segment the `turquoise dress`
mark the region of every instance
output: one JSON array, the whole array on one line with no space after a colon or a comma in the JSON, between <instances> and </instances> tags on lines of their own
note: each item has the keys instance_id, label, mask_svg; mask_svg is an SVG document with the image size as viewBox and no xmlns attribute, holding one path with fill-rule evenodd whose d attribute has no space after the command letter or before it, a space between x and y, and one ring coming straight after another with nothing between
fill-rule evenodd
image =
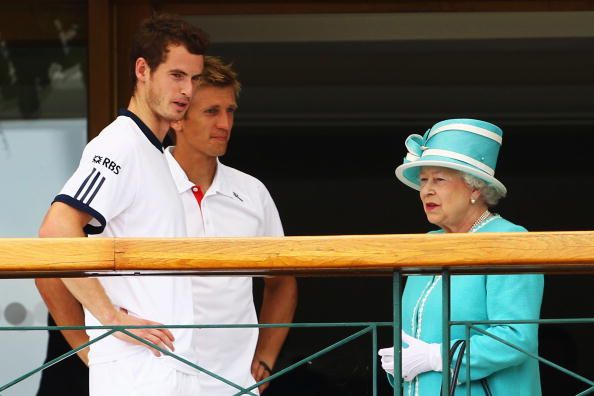
<instances>
[{"instance_id":1,"label":"turquoise dress","mask_svg":"<svg viewBox=\"0 0 594 396\"><path fill-rule=\"evenodd\" d=\"M451 320L518 320L539 319L544 283L543 275L522 274L518 275L459 275L451 277ZM470 383L472 395L485 395L479 380L486 379L493 396L509 395L522 396L540 396L541 392L538 361L487 336L471 330L470 347ZM404 290L402 302L403 316L402 328L408 334L430 343L442 343L442 284L440 276L409 276ZM480 325L479 327L509 342L533 353L538 353L538 325ZM436 396L440 394L442 373L431 371L419 375L412 382L404 382L404 395L425 396ZM474 232L526 232L524 228L508 221L498 216L487 218ZM466 358L464 355L458 379L457 395L465 395L469 380L466 376ZM452 326L451 331L452 344L459 339L465 339L465 326ZM444 233L440 230L433 233Z\"/></svg>"}]
</instances>

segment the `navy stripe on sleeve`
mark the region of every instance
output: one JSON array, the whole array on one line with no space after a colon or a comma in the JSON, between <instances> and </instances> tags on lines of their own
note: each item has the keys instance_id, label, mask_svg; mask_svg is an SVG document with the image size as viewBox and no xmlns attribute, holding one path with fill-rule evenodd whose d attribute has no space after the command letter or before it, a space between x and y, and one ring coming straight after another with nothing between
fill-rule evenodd
<instances>
[{"instance_id":1,"label":"navy stripe on sleeve","mask_svg":"<svg viewBox=\"0 0 594 396\"><path fill-rule=\"evenodd\" d=\"M97 220L101 224L98 226L94 226L88 223L83 229L84 232L89 235L102 233L106 225L106 221L103 215L98 212L89 206L76 199L75 199L68 195L60 194L54 198L54 202L61 202L90 215Z\"/></svg>"},{"instance_id":2,"label":"navy stripe on sleeve","mask_svg":"<svg viewBox=\"0 0 594 396\"><path fill-rule=\"evenodd\" d=\"M95 172L97 168L93 168L91 172L85 179L78 190L74 196L74 198L78 198L79 195L82 191L88 182L89 180Z\"/></svg>"},{"instance_id":3,"label":"navy stripe on sleeve","mask_svg":"<svg viewBox=\"0 0 594 396\"><path fill-rule=\"evenodd\" d=\"M99 177L101 176L101 172L97 172L91 183L83 195L80 199L81 202L85 202L84 201L87 196L92 190ZM77 198L76 195L75 198Z\"/></svg>"},{"instance_id":4,"label":"navy stripe on sleeve","mask_svg":"<svg viewBox=\"0 0 594 396\"><path fill-rule=\"evenodd\" d=\"M86 205L90 205L94 198L107 178L103 177L102 178L97 187L89 199L86 203Z\"/></svg>"}]
</instances>

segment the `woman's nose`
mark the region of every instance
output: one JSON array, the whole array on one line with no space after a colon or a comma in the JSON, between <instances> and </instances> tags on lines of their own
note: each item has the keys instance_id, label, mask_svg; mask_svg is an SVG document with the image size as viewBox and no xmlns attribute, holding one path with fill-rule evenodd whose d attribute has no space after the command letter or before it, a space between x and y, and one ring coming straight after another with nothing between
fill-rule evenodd
<instances>
[{"instance_id":1,"label":"woman's nose","mask_svg":"<svg viewBox=\"0 0 594 396\"><path fill-rule=\"evenodd\" d=\"M421 186L421 191L420 189L421 196L427 196L432 195L434 194L434 190L430 184L431 183L425 183L425 184Z\"/></svg>"}]
</instances>

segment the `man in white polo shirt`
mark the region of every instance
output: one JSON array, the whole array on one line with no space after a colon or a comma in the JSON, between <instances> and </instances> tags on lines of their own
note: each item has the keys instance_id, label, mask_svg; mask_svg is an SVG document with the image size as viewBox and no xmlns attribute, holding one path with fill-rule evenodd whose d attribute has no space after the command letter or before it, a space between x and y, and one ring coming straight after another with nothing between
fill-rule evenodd
<instances>
[{"instance_id":1,"label":"man in white polo shirt","mask_svg":"<svg viewBox=\"0 0 594 396\"><path fill-rule=\"evenodd\" d=\"M217 158L225 154L231 133L240 85L233 70L218 58L207 56L199 88L184 119L172 123L177 145L166 149L166 156L185 210L188 236L229 237L283 236L283 230L277 209L267 189L258 179L223 164ZM194 334L199 365L243 387L248 387L270 375L288 332L286 328L251 329L201 329ZM252 291L252 277L192 277L196 324L236 324L257 323ZM263 300L260 316L261 323L288 323L292 320L297 300L297 286L294 276L265 277ZM201 374L200 383L204 394L222 396L238 393L236 389L208 375ZM267 383L260 386L260 392L267 387Z\"/></svg>"},{"instance_id":2,"label":"man in white polo shirt","mask_svg":"<svg viewBox=\"0 0 594 396\"><path fill-rule=\"evenodd\" d=\"M203 69L203 55L208 41L201 30L180 19L167 16L157 16L143 22L137 34L131 53L131 74L134 91L127 110L120 111L120 115L86 146L78 168L55 199L40 228L40 237L96 235L110 237L184 237L186 233L183 209L163 153L162 143L171 122L182 118L186 112ZM186 277L113 277L53 280L37 280L38 287L58 325L80 324L80 314L72 295L84 306L86 325L135 325L186 324L193 320L191 280ZM91 345L88 358L91 396L116 395L196 395L199 391L198 375L196 371L120 332ZM191 330L139 329L130 332L192 361L196 359ZM74 337L66 337L72 346L78 346L86 340L77 332ZM96 338L105 331L89 331L90 338Z\"/></svg>"}]
</instances>

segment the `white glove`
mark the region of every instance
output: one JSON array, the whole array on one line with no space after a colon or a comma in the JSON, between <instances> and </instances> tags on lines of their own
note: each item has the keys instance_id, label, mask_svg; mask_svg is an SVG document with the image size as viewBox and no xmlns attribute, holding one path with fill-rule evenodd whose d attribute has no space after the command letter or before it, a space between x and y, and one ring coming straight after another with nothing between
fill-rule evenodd
<instances>
[{"instance_id":1,"label":"white glove","mask_svg":"<svg viewBox=\"0 0 594 396\"><path fill-rule=\"evenodd\" d=\"M389 348L385 348L381 349L378 351L378 355L381 356L381 365L384 370L388 373L392 375L394 375L394 349L395 348L391 347Z\"/></svg>"},{"instance_id":2,"label":"white glove","mask_svg":"<svg viewBox=\"0 0 594 396\"><path fill-rule=\"evenodd\" d=\"M403 331L402 334L402 342L408 344L408 347L402 349L402 376L405 381L412 381L418 374L429 371L442 371L441 344L432 343L430 344L410 336ZM384 370L392 375L394 374L394 348L382 348L377 352L381 357L381 363Z\"/></svg>"},{"instance_id":3,"label":"white glove","mask_svg":"<svg viewBox=\"0 0 594 396\"><path fill-rule=\"evenodd\" d=\"M441 344L433 343L428 343L402 332L402 342L408 344L408 347L402 349L402 376L405 381L411 381L419 374L429 371L442 371L442 367Z\"/></svg>"}]
</instances>

